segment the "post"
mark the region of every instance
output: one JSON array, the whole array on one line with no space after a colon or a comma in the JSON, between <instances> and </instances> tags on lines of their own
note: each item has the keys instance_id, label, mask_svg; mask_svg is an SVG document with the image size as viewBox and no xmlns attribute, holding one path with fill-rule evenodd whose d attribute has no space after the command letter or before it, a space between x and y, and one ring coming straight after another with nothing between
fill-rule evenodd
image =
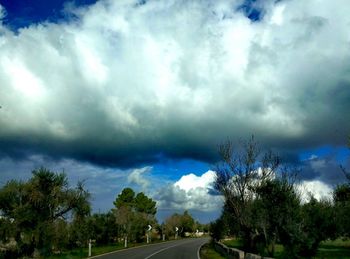
<instances>
[{"instance_id":1,"label":"post","mask_svg":"<svg viewBox=\"0 0 350 259\"><path fill-rule=\"evenodd\" d=\"M147 244L150 243L151 239L151 234L150 236L152 228L152 227L149 223L148 228L146 231L147 240Z\"/></svg>"},{"instance_id":2,"label":"post","mask_svg":"<svg viewBox=\"0 0 350 259\"><path fill-rule=\"evenodd\" d=\"M127 248L127 236L125 236L124 241L124 247Z\"/></svg>"},{"instance_id":3,"label":"post","mask_svg":"<svg viewBox=\"0 0 350 259\"><path fill-rule=\"evenodd\" d=\"M88 255L90 258L92 254L91 253L92 244L91 243L91 239L89 239L88 250Z\"/></svg>"},{"instance_id":4,"label":"post","mask_svg":"<svg viewBox=\"0 0 350 259\"><path fill-rule=\"evenodd\" d=\"M165 241L165 234L163 232L162 236L162 240Z\"/></svg>"},{"instance_id":5,"label":"post","mask_svg":"<svg viewBox=\"0 0 350 259\"><path fill-rule=\"evenodd\" d=\"M175 239L177 239L178 235L178 229L179 231L178 227L175 227Z\"/></svg>"}]
</instances>

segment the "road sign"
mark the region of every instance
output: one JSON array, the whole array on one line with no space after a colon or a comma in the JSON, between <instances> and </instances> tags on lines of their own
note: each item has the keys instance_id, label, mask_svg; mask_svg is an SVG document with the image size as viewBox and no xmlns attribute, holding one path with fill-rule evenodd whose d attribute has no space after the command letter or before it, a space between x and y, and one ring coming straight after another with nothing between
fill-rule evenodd
<instances>
[{"instance_id":1,"label":"road sign","mask_svg":"<svg viewBox=\"0 0 350 259\"><path fill-rule=\"evenodd\" d=\"M175 227L176 232L178 232L179 229L177 228L179 227Z\"/></svg>"},{"instance_id":2,"label":"road sign","mask_svg":"<svg viewBox=\"0 0 350 259\"><path fill-rule=\"evenodd\" d=\"M151 231L152 230L152 226L150 225L148 225L148 231Z\"/></svg>"}]
</instances>

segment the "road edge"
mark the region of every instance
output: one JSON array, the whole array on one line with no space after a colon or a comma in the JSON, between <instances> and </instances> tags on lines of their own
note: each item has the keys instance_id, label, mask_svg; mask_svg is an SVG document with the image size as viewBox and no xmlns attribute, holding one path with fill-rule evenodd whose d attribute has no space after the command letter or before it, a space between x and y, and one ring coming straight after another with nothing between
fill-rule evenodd
<instances>
[{"instance_id":1,"label":"road edge","mask_svg":"<svg viewBox=\"0 0 350 259\"><path fill-rule=\"evenodd\" d=\"M210 239L209 241L202 244L201 244L197 250L197 258L200 259L201 259L200 252L201 248L206 244L210 242Z\"/></svg>"}]
</instances>

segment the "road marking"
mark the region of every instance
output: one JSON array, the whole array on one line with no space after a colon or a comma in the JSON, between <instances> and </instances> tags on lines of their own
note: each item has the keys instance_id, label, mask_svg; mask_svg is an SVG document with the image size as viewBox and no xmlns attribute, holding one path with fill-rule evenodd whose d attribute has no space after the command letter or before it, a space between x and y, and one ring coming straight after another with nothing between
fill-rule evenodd
<instances>
[{"instance_id":1,"label":"road marking","mask_svg":"<svg viewBox=\"0 0 350 259\"><path fill-rule=\"evenodd\" d=\"M107 255L114 254L112 253L117 253L125 251L132 250L144 247L155 246L161 244L163 244L175 242L176 241L173 240L169 241L165 241L158 243L148 244L132 247L124 248L117 250L101 254L92 256L88 258L91 259L101 257Z\"/></svg>"},{"instance_id":2,"label":"road marking","mask_svg":"<svg viewBox=\"0 0 350 259\"><path fill-rule=\"evenodd\" d=\"M168 249L178 246L183 244L182 242L181 244L177 244L169 247L164 248L144 258L144 259L148 259L157 254Z\"/></svg>"},{"instance_id":3,"label":"road marking","mask_svg":"<svg viewBox=\"0 0 350 259\"><path fill-rule=\"evenodd\" d=\"M203 245L207 243L207 242L203 243L202 243L197 250L197 255L198 259L201 259L200 254L200 250Z\"/></svg>"}]
</instances>

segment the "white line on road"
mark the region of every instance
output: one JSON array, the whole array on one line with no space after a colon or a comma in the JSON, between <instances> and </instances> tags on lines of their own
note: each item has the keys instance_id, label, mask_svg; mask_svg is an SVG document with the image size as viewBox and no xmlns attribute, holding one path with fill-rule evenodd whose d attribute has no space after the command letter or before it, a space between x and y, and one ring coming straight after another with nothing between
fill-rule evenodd
<instances>
[{"instance_id":1,"label":"white line on road","mask_svg":"<svg viewBox=\"0 0 350 259\"><path fill-rule=\"evenodd\" d=\"M197 251L197 255L198 259L201 259L200 254L200 250L204 244L208 243L206 242L202 244L201 244L198 249Z\"/></svg>"},{"instance_id":2,"label":"white line on road","mask_svg":"<svg viewBox=\"0 0 350 259\"><path fill-rule=\"evenodd\" d=\"M157 254L168 249L181 245L183 243L175 245L168 247L164 248L144 258L147 259L148 259Z\"/></svg>"}]
</instances>

